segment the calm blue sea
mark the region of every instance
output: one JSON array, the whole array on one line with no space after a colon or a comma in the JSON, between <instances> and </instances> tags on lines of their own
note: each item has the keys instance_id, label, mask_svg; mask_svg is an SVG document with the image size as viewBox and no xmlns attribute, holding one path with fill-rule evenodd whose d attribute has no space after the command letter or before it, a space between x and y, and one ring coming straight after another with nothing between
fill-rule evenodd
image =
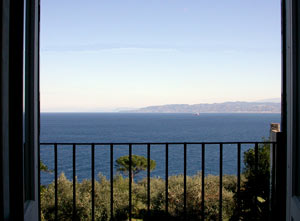
<instances>
[{"instance_id":1,"label":"calm blue sea","mask_svg":"<svg viewBox=\"0 0 300 221\"><path fill-rule=\"evenodd\" d=\"M174 142L233 141L262 141L263 137L268 137L269 133L270 123L280 123L280 114L201 114L199 117L192 114L163 114L107 113L41 113L41 142L76 142L80 143L89 142ZM78 146L76 154L76 174L79 181L91 178L91 154L90 147L86 146ZM96 146L95 153L95 166L96 174L101 173L109 179L109 173L110 157L109 146ZM183 146L179 145L170 145L169 150L169 175L183 174ZM72 146L58 146L58 167L59 173L64 172L69 179L72 179ZM188 175L194 175L201 171L201 145L188 145L187 154L187 171ZM219 147L215 145L208 145L205 154L206 174L219 174ZM157 165L155 170L151 172L151 176L160 177L164 177L165 167L165 147L160 145L151 147L151 158L156 161ZM224 162L224 174L236 174L237 156L237 149L235 145L225 145L223 158ZM42 146L40 151L41 159L50 169L54 169L54 150L53 146ZM123 155L128 155L128 146L116 146L114 150L114 160ZM54 178L54 174L41 173L41 183L46 184L52 182ZM133 154L142 155L146 156L146 146L133 146ZM247 145L242 145L242 153L252 146ZM145 177L146 173L142 173L136 178L139 179ZM114 174L118 173L115 169Z\"/></svg>"}]
</instances>

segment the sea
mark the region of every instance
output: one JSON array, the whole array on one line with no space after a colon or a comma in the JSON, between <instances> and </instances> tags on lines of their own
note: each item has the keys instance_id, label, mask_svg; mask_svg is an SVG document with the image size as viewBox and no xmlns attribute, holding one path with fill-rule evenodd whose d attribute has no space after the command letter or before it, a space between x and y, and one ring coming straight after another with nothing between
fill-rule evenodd
<instances>
[{"instance_id":1,"label":"sea","mask_svg":"<svg viewBox=\"0 0 300 221\"><path fill-rule=\"evenodd\" d=\"M262 141L268 139L271 123L280 123L280 114L246 114L242 113L222 114L209 113L197 115L191 114L179 114L137 113L41 113L40 143L146 143L175 142L225 142ZM76 150L76 175L79 182L91 178L91 145L77 145ZM110 179L110 145L95 145L95 174L104 176ZM183 174L184 168L184 150L183 145L169 145L168 168L169 176ZM73 170L72 145L58 145L58 174L64 173L68 179L72 180ZM220 149L218 145L211 144L205 146L205 175L219 175ZM192 176L201 172L202 158L201 145L189 144L187 148L187 175ZM237 175L237 145L228 144L223 146L223 174ZM165 145L151 145L151 159L156 161L156 167L151 173L151 177L165 177ZM40 157L43 163L47 165L49 169L54 169L54 145L40 145ZM121 156L128 155L129 151L128 145L115 145L114 150L114 175L118 174L115 161ZM132 145L132 154L143 156L147 157L147 145ZM41 184L46 185L54 181L54 173L41 172ZM243 170L243 153L254 145L243 144L242 148L241 161ZM138 181L146 177L146 172L142 171L134 179Z\"/></svg>"}]
</instances>

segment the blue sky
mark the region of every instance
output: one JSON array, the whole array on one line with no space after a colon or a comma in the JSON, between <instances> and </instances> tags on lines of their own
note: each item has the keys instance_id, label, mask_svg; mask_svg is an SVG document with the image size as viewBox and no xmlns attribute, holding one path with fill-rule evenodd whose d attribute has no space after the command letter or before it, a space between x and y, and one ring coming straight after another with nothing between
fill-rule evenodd
<instances>
[{"instance_id":1,"label":"blue sky","mask_svg":"<svg viewBox=\"0 0 300 221\"><path fill-rule=\"evenodd\" d=\"M41 111L112 111L123 107L133 108L154 105L181 103L193 104L232 101L253 101L268 98L280 97L280 1L267 0L113 0L42 0L41 5Z\"/></svg>"}]
</instances>

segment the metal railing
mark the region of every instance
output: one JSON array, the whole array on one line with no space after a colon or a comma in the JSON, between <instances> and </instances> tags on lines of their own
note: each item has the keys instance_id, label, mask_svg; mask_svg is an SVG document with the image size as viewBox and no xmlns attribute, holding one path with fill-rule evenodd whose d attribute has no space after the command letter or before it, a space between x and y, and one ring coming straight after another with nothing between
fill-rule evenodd
<instances>
[{"instance_id":1,"label":"metal railing","mask_svg":"<svg viewBox=\"0 0 300 221\"><path fill-rule=\"evenodd\" d=\"M114 187L113 183L114 175L114 147L119 146L128 146L129 164L129 199L128 203L129 207L129 220L132 220L132 180L133 176L132 171L132 146L147 146L147 209L150 213L150 184L151 186L150 177L150 161L151 157L150 152L152 146L159 145L163 145L165 149L165 211L168 215L169 204L168 195L169 182L168 184L169 172L169 149L170 145L183 145L183 163L184 169L183 178L184 176L183 185L183 217L185 221L187 218L187 151L189 145L199 145L202 151L201 158L201 173L202 177L201 182L202 187L201 192L201 215L201 219L205 221L205 151L208 145L219 145L219 220L222 220L223 202L222 195L223 185L223 153L224 145L235 145L237 149L237 210L239 211L241 204L240 200L241 184L241 149L243 145L254 145L255 159L255 169L254 173L256 174L258 170L258 163L259 158L258 153L259 144L269 144L273 151L273 154L275 152L276 142L169 142L163 143L159 142L157 143L41 143L40 146L52 146L54 149L54 174L55 196L55 206L54 210L55 216L55 220L58 220L58 151L58 147L68 146L72 146L72 152L73 160L72 158L73 181L73 221L76 217L76 146L89 146L91 151L91 214L92 220L95 220L95 148L101 146L110 146L110 216L113 221L114 214Z\"/></svg>"}]
</instances>

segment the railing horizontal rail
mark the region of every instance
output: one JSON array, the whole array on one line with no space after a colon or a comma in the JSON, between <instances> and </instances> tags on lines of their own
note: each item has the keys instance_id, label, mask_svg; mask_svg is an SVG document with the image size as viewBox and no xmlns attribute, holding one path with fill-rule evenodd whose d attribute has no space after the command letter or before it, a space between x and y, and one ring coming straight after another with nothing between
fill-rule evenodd
<instances>
[{"instance_id":1,"label":"railing horizontal rail","mask_svg":"<svg viewBox=\"0 0 300 221\"><path fill-rule=\"evenodd\" d=\"M242 145L254 145L255 162L255 169L254 174L256 175L258 171L259 157L258 149L260 144L272 144L274 149L276 142L255 141L231 142L128 142L110 143L106 142L102 143L97 142L91 143L79 143L69 142L63 143L59 142L55 143L46 142L40 143L40 146L52 146L54 151L54 183L55 189L54 193L55 197L54 216L55 220L59 220L58 205L58 147L63 146L72 146L72 159L73 181L73 203L72 220L78 220L76 203L76 146L89 146L91 151L91 204L91 219L96 220L95 201L95 148L98 146L110 146L110 156L110 212L111 220L114 220L114 182L113 173L114 147L117 146L127 146L124 148L128 148L129 160L129 186L128 217L130 221L132 217L133 204L132 203L133 197L132 197L134 181L133 182L134 175L132 171L133 163L133 159L132 150L133 146L145 146L147 150L147 210L149 216L150 214L151 207L150 202L151 198L150 183L150 156L151 146L158 145L163 145L165 153L165 212L168 217L169 213L169 148L173 145L182 145L183 149L183 215L184 220L189 220L188 216L187 183L187 163L188 159L187 152L189 145L198 145L201 149L201 154L198 159L201 159L201 205L198 206L201 208L201 216L202 220L206 220L205 194L206 190L205 175L206 148L210 145L219 145L219 209L219 220L223 220L223 168L223 154L225 150L224 145L235 145L237 148L237 181L236 185L237 197L237 208L238 216L239 218L241 202L240 200L241 184L241 149Z\"/></svg>"},{"instance_id":2,"label":"railing horizontal rail","mask_svg":"<svg viewBox=\"0 0 300 221\"><path fill-rule=\"evenodd\" d=\"M93 145L91 144L98 145L112 145L110 144L117 145L130 145L128 144L135 145L148 145L146 144L155 145L167 145L165 144L174 145L185 145L183 144L191 145L196 144L194 145L209 144L207 145L214 144L216 145L221 144L245 144L256 144L254 143L261 144L276 144L276 142L266 141L267 142L261 141L250 141L244 142L246 141L239 142L235 141L235 142L228 141L230 142L225 141L227 142L141 142L117 143L107 143L109 142L101 143L86 143L62 142L64 143L59 142L55 143L56 142L41 142L40 145L74 145L72 144L81 145Z\"/></svg>"}]
</instances>

